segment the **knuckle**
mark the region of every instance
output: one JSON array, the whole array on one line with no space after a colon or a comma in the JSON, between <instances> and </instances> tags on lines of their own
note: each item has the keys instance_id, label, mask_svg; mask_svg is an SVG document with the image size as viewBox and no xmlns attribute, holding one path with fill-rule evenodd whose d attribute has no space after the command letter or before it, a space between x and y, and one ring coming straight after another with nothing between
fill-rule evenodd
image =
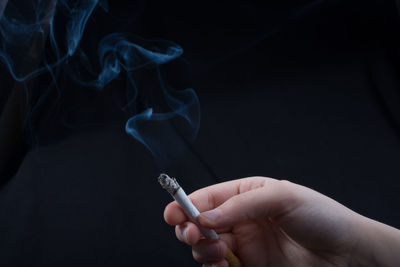
<instances>
[{"instance_id":1,"label":"knuckle","mask_svg":"<svg viewBox=\"0 0 400 267\"><path fill-rule=\"evenodd\" d=\"M195 245L192 247L192 254L194 259L198 262L207 262L220 260L224 258L227 252L227 248L224 246L222 241L212 241L208 240L208 241L201 242L201 244Z\"/></svg>"},{"instance_id":2,"label":"knuckle","mask_svg":"<svg viewBox=\"0 0 400 267\"><path fill-rule=\"evenodd\" d=\"M215 254L216 252L215 258L220 259L220 258L224 258L225 254L226 254L225 251L224 246L223 246L221 241L219 241L219 242L215 244L215 250L216 248Z\"/></svg>"},{"instance_id":3,"label":"knuckle","mask_svg":"<svg viewBox=\"0 0 400 267\"><path fill-rule=\"evenodd\" d=\"M278 181L278 186L279 190L284 197L284 202L283 200L282 205L285 205L286 210L290 210L298 206L300 202L298 191L295 184L287 180L282 180Z\"/></svg>"},{"instance_id":4,"label":"knuckle","mask_svg":"<svg viewBox=\"0 0 400 267\"><path fill-rule=\"evenodd\" d=\"M291 181L285 180L281 180L277 182L278 184L279 190L280 190L287 195L292 195L294 193L293 190L293 183L289 182Z\"/></svg>"},{"instance_id":5,"label":"knuckle","mask_svg":"<svg viewBox=\"0 0 400 267\"><path fill-rule=\"evenodd\" d=\"M278 181L281 185L285 187L289 187L293 186L293 183L288 180L282 180Z\"/></svg>"}]
</instances>

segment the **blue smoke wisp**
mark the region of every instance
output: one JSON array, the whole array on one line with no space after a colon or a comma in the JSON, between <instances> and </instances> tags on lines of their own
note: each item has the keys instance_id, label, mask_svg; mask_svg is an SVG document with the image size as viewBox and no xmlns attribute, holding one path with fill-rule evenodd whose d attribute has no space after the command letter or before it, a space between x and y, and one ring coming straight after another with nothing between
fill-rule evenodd
<instances>
[{"instance_id":1,"label":"blue smoke wisp","mask_svg":"<svg viewBox=\"0 0 400 267\"><path fill-rule=\"evenodd\" d=\"M67 0L22 0L21 3L8 3L0 20L0 60L15 80L26 85L34 78L43 75L50 75L52 82L49 87L57 87L57 82L61 74L81 87L102 90L119 77L123 76L126 80L126 94L128 98L124 110L130 111L131 118L127 122L125 126L126 132L142 143L156 156L162 153L163 147L159 138L163 133L145 125L168 120L177 117L183 118L190 127L192 137L196 136L199 126L200 116L198 99L193 89L187 89L179 91L170 88L163 78L161 66L180 57L183 52L182 48L174 42L147 40L121 33L111 33L100 39L97 49L98 53L97 61L90 58L80 44L85 34L91 39L90 32L86 32L86 27L97 7L102 8L107 13L108 6L106 1L90 0L81 1ZM158 84L158 92L162 101L163 108L159 107L160 103L154 102L154 107L149 108L142 112L137 107L137 96L148 89L139 86L135 78L142 70L155 69L154 79ZM42 99L47 96L43 94Z\"/></svg>"}]
</instances>

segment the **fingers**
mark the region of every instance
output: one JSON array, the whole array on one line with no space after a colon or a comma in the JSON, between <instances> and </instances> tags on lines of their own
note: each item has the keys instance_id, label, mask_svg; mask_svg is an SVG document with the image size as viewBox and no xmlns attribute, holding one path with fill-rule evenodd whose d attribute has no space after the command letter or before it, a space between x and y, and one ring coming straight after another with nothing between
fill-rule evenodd
<instances>
[{"instance_id":1,"label":"fingers","mask_svg":"<svg viewBox=\"0 0 400 267\"><path fill-rule=\"evenodd\" d=\"M210 266L229 267L228 259L229 252L232 258L232 246L228 245L233 243L233 234L224 234L220 235L220 240L213 240L201 239L197 244L192 247L192 253L195 260L202 263L206 263L202 266Z\"/></svg>"},{"instance_id":2,"label":"fingers","mask_svg":"<svg viewBox=\"0 0 400 267\"><path fill-rule=\"evenodd\" d=\"M169 203L166 207L164 211L164 218L167 223L174 226L177 225L181 224L184 222L189 220L185 213L184 212L176 201Z\"/></svg>"},{"instance_id":3,"label":"fingers","mask_svg":"<svg viewBox=\"0 0 400 267\"><path fill-rule=\"evenodd\" d=\"M275 181L274 179L261 177L250 177L252 178L247 178L230 181L214 185L200 189L189 195L189 197L198 210L201 212L212 209L220 205L233 196L258 188L263 187L266 182ZM185 214L175 201L166 206L164 213L164 217L166 222L171 225L178 225L188 220Z\"/></svg>"},{"instance_id":4,"label":"fingers","mask_svg":"<svg viewBox=\"0 0 400 267\"><path fill-rule=\"evenodd\" d=\"M227 245L222 241L220 240L215 240L201 239L197 244L192 247L192 251L193 257L196 261L203 263L216 262L223 261L227 255L228 249Z\"/></svg>"},{"instance_id":5,"label":"fingers","mask_svg":"<svg viewBox=\"0 0 400 267\"><path fill-rule=\"evenodd\" d=\"M206 239L201 235L200 231L196 225L190 222L186 222L175 227L175 229L177 238L181 241L187 244L192 246L192 253L195 260L202 263L206 264L202 266L229 266L225 259L228 252L228 247L232 250L236 250L236 243L234 240L233 234L228 233L224 233L219 235L219 240L214 240Z\"/></svg>"},{"instance_id":6,"label":"fingers","mask_svg":"<svg viewBox=\"0 0 400 267\"><path fill-rule=\"evenodd\" d=\"M203 267L229 267L229 265L227 261L226 260L222 260L217 262L212 262L204 264L203 263Z\"/></svg>"},{"instance_id":7,"label":"fingers","mask_svg":"<svg viewBox=\"0 0 400 267\"><path fill-rule=\"evenodd\" d=\"M197 226L194 224L190 222L186 222L184 223L176 226L175 229L176 236L180 241L185 243L191 246L193 246L198 243L201 239L204 239L204 237ZM225 232L221 233L219 233L219 239L225 242L231 250L235 251L236 249L236 243L234 239L233 234Z\"/></svg>"},{"instance_id":8,"label":"fingers","mask_svg":"<svg viewBox=\"0 0 400 267\"><path fill-rule=\"evenodd\" d=\"M202 235L198 227L194 224L190 222L186 222L182 224L175 227L175 230L176 236L180 241L192 246L198 242L202 237Z\"/></svg>"},{"instance_id":9,"label":"fingers","mask_svg":"<svg viewBox=\"0 0 400 267\"><path fill-rule=\"evenodd\" d=\"M232 197L254 189L263 187L267 181L276 181L275 179L260 177L253 177L249 178L245 178L226 182L217 184L200 189L196 191L189 195L190 198L193 203L198 209L201 212L213 209L217 207Z\"/></svg>"},{"instance_id":10,"label":"fingers","mask_svg":"<svg viewBox=\"0 0 400 267\"><path fill-rule=\"evenodd\" d=\"M212 210L201 213L197 220L204 226L210 228L216 228L229 227L248 220L260 218L275 217L285 214L301 205L301 197L297 195L296 185L289 182L285 182L274 180L267 180L263 187L252 190L233 196L216 208Z\"/></svg>"}]
</instances>

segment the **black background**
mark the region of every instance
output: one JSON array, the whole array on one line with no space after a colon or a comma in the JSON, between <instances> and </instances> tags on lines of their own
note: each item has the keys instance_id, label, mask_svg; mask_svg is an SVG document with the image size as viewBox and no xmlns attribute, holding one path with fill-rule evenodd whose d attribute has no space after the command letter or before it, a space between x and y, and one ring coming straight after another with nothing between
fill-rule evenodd
<instances>
[{"instance_id":1,"label":"black background","mask_svg":"<svg viewBox=\"0 0 400 267\"><path fill-rule=\"evenodd\" d=\"M186 191L190 192L200 187L226 180L257 175L289 180L312 188L335 199L359 213L396 227L400 227L399 203L400 153L400 98L398 74L399 14L395 1L281 1L267 4L263 1L204 1L198 2L150 1L126 3L118 0L110 3L110 14L96 10L81 45L89 47L95 36L116 30L132 32L146 38L168 39L184 47L184 81L174 81L193 87L199 95L202 117L199 135L193 144L181 141L188 153L184 158L172 162L171 173L179 178ZM171 197L159 187L156 180L159 170L150 153L145 147L124 132L124 118L115 113L99 125L82 127L59 137L49 124L41 124L39 136L57 135L49 142L27 147L26 152L20 155L22 162L0 191L0 266L197 266L191 258L190 249L175 239L173 228L163 223L162 212ZM79 104L90 96L71 98L60 105ZM107 92L96 95L107 99Z\"/></svg>"}]
</instances>

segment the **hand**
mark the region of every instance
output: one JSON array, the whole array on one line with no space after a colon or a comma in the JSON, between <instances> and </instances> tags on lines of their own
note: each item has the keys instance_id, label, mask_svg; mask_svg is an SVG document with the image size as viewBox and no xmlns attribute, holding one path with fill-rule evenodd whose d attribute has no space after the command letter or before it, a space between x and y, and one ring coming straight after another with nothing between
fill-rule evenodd
<instances>
[{"instance_id":1,"label":"hand","mask_svg":"<svg viewBox=\"0 0 400 267\"><path fill-rule=\"evenodd\" d=\"M165 219L168 224L176 226L176 235L178 239L192 246L194 259L207 265L220 266L229 266L224 259L228 246L238 256L243 267L270 266L359 266L369 262L373 267L378 260L372 257L372 248L368 247L372 238L370 233L373 227L377 229L384 228L381 232L394 231L399 238L399 231L365 218L333 200L311 189L286 181L279 181L271 178L253 177L218 184L198 190L189 196L201 213L198 219L201 225L215 229L219 234L220 240L216 241L204 239L196 225L190 222L177 203L172 201L166 208L164 214ZM399 242L400 238L395 243L400 246Z\"/></svg>"}]
</instances>

